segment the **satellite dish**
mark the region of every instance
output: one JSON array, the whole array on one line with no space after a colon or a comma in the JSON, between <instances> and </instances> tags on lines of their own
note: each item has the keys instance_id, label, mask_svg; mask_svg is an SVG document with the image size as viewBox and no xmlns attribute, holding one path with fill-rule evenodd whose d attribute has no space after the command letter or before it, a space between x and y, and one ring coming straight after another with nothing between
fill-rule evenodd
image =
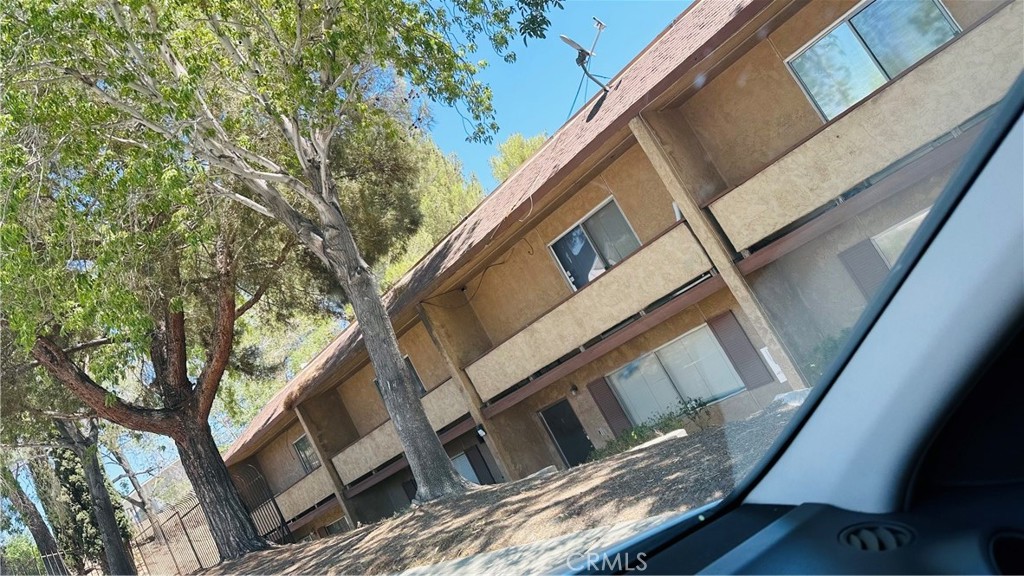
<instances>
[{"instance_id":1,"label":"satellite dish","mask_svg":"<svg viewBox=\"0 0 1024 576\"><path fill-rule=\"evenodd\" d=\"M592 56L591 52L587 50L566 35L559 35L560 39L565 43L574 49L587 55L588 56Z\"/></svg>"},{"instance_id":2,"label":"satellite dish","mask_svg":"<svg viewBox=\"0 0 1024 576\"><path fill-rule=\"evenodd\" d=\"M594 20L597 30L597 34L594 41L594 44L590 50L584 48L566 35L559 35L560 39L569 46L577 51L576 64L582 69L584 74L600 87L606 94L609 90L605 84L601 82L589 71L587 66L588 60L594 56L594 51L602 30L607 26L595 17Z\"/></svg>"}]
</instances>

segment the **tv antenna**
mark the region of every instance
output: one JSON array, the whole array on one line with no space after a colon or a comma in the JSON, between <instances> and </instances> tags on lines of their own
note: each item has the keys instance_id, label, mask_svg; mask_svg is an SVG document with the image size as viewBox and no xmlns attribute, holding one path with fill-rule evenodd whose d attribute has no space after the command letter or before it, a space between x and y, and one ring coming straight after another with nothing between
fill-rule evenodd
<instances>
[{"instance_id":1,"label":"tv antenna","mask_svg":"<svg viewBox=\"0 0 1024 576\"><path fill-rule=\"evenodd\" d=\"M585 49L581 45L565 35L560 35L560 39L572 48L577 51L576 64L580 66L586 76L600 87L606 93L610 90L605 84L601 82L589 71L588 66L589 60L596 55L595 49L601 32L607 27L602 21L593 16L594 25L597 30L596 35L590 50Z\"/></svg>"}]
</instances>

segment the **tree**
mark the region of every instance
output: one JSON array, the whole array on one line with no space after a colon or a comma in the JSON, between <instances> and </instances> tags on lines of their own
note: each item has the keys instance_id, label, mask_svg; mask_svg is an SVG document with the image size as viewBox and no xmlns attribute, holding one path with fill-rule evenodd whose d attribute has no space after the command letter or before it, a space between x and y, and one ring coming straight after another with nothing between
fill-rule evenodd
<instances>
[{"instance_id":1,"label":"tree","mask_svg":"<svg viewBox=\"0 0 1024 576\"><path fill-rule=\"evenodd\" d=\"M431 141L421 137L417 146L419 173L415 189L422 218L420 227L404 246L399 247L389 258L378 265L383 287L389 287L399 280L410 268L441 240L483 199L484 191L479 181L474 177L467 180L463 175L462 164L455 155L446 155Z\"/></svg>"},{"instance_id":2,"label":"tree","mask_svg":"<svg viewBox=\"0 0 1024 576\"><path fill-rule=\"evenodd\" d=\"M143 514L150 525L154 541L163 546L167 541L155 507L148 490L144 487L144 483L140 477L140 472L135 470L121 445L119 434L112 438L110 433L102 436L101 444L104 452L111 462L123 470L123 475L112 479L111 483L116 485L122 479L127 480L131 489L127 494L121 492L120 497ZM142 472L151 472L156 471L151 469Z\"/></svg>"},{"instance_id":3,"label":"tree","mask_svg":"<svg viewBox=\"0 0 1024 576\"><path fill-rule=\"evenodd\" d=\"M0 544L0 574L35 575L43 575L48 574L42 563L42 559L30 536L23 533L18 533Z\"/></svg>"},{"instance_id":4,"label":"tree","mask_svg":"<svg viewBox=\"0 0 1024 576\"><path fill-rule=\"evenodd\" d=\"M534 154L544 143L548 137L546 133L541 133L527 139L520 133L516 132L509 136L505 141L498 145L498 154L489 159L493 177L500 183L509 177L514 171Z\"/></svg>"},{"instance_id":5,"label":"tree","mask_svg":"<svg viewBox=\"0 0 1024 576\"><path fill-rule=\"evenodd\" d=\"M35 491L48 522L52 527L65 564L71 572L78 574L86 573L86 565L95 565L104 572L109 573L103 545L80 459L67 447L55 446L47 453L38 453L27 461Z\"/></svg>"},{"instance_id":6,"label":"tree","mask_svg":"<svg viewBox=\"0 0 1024 576\"><path fill-rule=\"evenodd\" d=\"M542 37L549 22L544 13L559 0L453 0L453 10L430 3L389 0L309 6L304 2L221 0L199 4L170 0L148 3L130 11L116 2L9 1L0 22L0 62L4 62L5 99L24 99L23 93L57 86L72 91L61 100L62 110L103 118L75 137L149 150L168 149L208 176L210 189L284 225L330 272L351 302L387 408L417 482L420 501L463 492L467 485L453 468L424 411L401 356L377 280L359 247L342 196L360 175L345 173L331 157L340 132L350 134L341 148L353 158L399 131L381 100L392 91L385 85L393 71L434 101L465 106L472 138L485 139L495 130L490 92L474 78L479 66L467 60L482 37L510 62L515 56L507 47L514 37ZM198 415L205 416L231 344L229 290L221 289L218 345L197 385ZM97 406L104 394L72 368L53 341L38 340L35 355L64 378L80 381L80 390ZM115 411L133 427L168 430L174 417L134 412L131 406L115 401L99 413L108 417ZM255 546L249 528L238 525L236 534L223 533L216 518L210 521L219 542L239 538L239 542L225 551L228 557ZM173 344L181 340L180 314L172 308L159 328ZM176 387L183 381L184 365L173 356L159 370L170 370ZM217 269L230 269L231 254L225 247L217 249ZM183 403L188 395L180 388L172 396ZM182 455L186 470L198 464ZM375 169L370 177L388 177ZM77 141L64 148L68 155Z\"/></svg>"},{"instance_id":7,"label":"tree","mask_svg":"<svg viewBox=\"0 0 1024 576\"><path fill-rule=\"evenodd\" d=\"M84 433L74 421L56 420L55 425L65 442L80 459L99 532L107 562L107 569L114 574L133 574L137 573L131 553L121 532L114 506L108 491L103 470L99 463L98 452L99 448L98 443L99 425L93 417L87 421L87 429Z\"/></svg>"},{"instance_id":8,"label":"tree","mask_svg":"<svg viewBox=\"0 0 1024 576\"><path fill-rule=\"evenodd\" d=\"M29 531L35 543L40 555L44 559L48 574L68 574L60 561L53 562L54 557L59 559L59 550L56 540L42 516L21 485L14 472L6 465L0 465L0 492L11 504L23 523Z\"/></svg>"},{"instance_id":9,"label":"tree","mask_svg":"<svg viewBox=\"0 0 1024 576\"><path fill-rule=\"evenodd\" d=\"M208 521L222 557L231 558L268 545L256 530L232 483L210 428L211 413L221 381L228 373L252 373L263 369L257 349L235 346L236 333L246 333L249 318L259 317L264 331L295 313L317 313L338 308L322 265L296 246L296 239L283 228L219 196L193 190L214 185L191 159L178 151L80 135L109 118L109 110L87 106L72 111L62 105L70 95L60 87L50 87L32 94L5 92L9 141L19 143L1 165L7 215L0 232L4 253L0 274L5 290L0 316L5 327L47 373L46 379L29 369L26 377L58 382L88 413L132 429L171 437ZM365 198L367 216L356 231L366 254L385 254L418 224L419 214L413 198L394 189L411 188L415 167L406 160L406 142L401 133L379 138L347 133L338 141L351 139L373 149L372 154L347 157L337 152L330 157L353 175L338 201ZM363 174L359 166L369 157L375 164L389 166L387 180ZM32 410L38 411L60 392L39 393L25 380L20 388L41 399ZM139 137L129 125L117 139ZM389 197L387 205L374 204L372 198Z\"/></svg>"}]
</instances>

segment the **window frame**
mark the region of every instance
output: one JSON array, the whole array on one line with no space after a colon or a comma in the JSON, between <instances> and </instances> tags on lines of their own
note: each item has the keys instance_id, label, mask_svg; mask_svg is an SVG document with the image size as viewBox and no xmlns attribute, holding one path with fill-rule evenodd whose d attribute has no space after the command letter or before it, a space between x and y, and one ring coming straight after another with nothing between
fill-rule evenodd
<instances>
[{"instance_id":1,"label":"window frame","mask_svg":"<svg viewBox=\"0 0 1024 576\"><path fill-rule=\"evenodd\" d=\"M304 433L292 443L293 449L300 463L304 470L306 475L309 475L318 469L323 465L312 443L307 434ZM303 455L303 452L298 448L297 444L303 440L306 440L317 459L317 465L310 468Z\"/></svg>"},{"instance_id":2,"label":"window frame","mask_svg":"<svg viewBox=\"0 0 1024 576\"><path fill-rule=\"evenodd\" d=\"M661 357L657 355L658 351L665 348L705 327L715 335L709 323L705 321L664 343L643 353L607 372L604 376L613 394L619 402L629 421L635 426L643 423L633 422L634 418L624 402L621 395L614 382L612 376L630 364L646 356L653 355L675 389L681 395L678 385L672 378L671 374L665 366ZM737 379L741 382L741 386L737 390L713 399L708 399L707 405L713 405L732 397L748 389L741 376L719 341L715 337L715 343L722 351L730 368L736 373Z\"/></svg>"},{"instance_id":3,"label":"window frame","mask_svg":"<svg viewBox=\"0 0 1024 576\"><path fill-rule=\"evenodd\" d=\"M783 60L788 71L821 120L826 124L830 123L861 103L871 94L888 86L898 76L890 76L867 45L861 35L853 25L851 20L877 0L862 0L855 5ZM843 24L848 24L854 36L863 48L882 76L886 79L884 83L841 112L830 119L824 114L819 105L807 88L804 82L794 68L792 62ZM963 34L963 28L949 11L942 0L930 0L939 10L954 30L952 41ZM919 60L919 62L935 52L937 48Z\"/></svg>"},{"instance_id":4,"label":"window frame","mask_svg":"<svg viewBox=\"0 0 1024 576\"><path fill-rule=\"evenodd\" d=\"M574 293L589 285L591 281L578 288L574 285L552 246L566 236L577 227L581 229L594 252L605 266L605 273L614 266L609 264L594 242L589 233L582 224L610 203L614 203L638 245L637 250L643 249L643 244L614 194L613 193L599 203L582 217L568 227L560 234L547 244L548 252L560 272L563 279Z\"/></svg>"},{"instance_id":5,"label":"window frame","mask_svg":"<svg viewBox=\"0 0 1024 576\"><path fill-rule=\"evenodd\" d=\"M898 257L890 263L886 253L879 244L879 238L884 236L892 232L898 228L916 219L920 219L922 223L931 209L931 205L895 223L883 230L869 237L876 250L889 267L891 271ZM920 221L917 228L910 235L911 239L920 226ZM906 244L899 253L906 249Z\"/></svg>"}]
</instances>

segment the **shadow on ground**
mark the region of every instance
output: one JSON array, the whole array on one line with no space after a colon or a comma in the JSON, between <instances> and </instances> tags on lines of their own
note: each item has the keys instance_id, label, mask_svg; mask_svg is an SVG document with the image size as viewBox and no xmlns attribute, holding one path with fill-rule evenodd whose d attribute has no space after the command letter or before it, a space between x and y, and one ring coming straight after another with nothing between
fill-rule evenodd
<instances>
[{"instance_id":1,"label":"shadow on ground","mask_svg":"<svg viewBox=\"0 0 1024 576\"><path fill-rule=\"evenodd\" d=\"M695 508L725 496L764 454L794 412L790 406L713 428L547 476L476 489L460 498L433 502L388 519L340 535L306 543L281 546L218 565L204 574L268 573L390 573L543 540L602 526Z\"/></svg>"}]
</instances>

